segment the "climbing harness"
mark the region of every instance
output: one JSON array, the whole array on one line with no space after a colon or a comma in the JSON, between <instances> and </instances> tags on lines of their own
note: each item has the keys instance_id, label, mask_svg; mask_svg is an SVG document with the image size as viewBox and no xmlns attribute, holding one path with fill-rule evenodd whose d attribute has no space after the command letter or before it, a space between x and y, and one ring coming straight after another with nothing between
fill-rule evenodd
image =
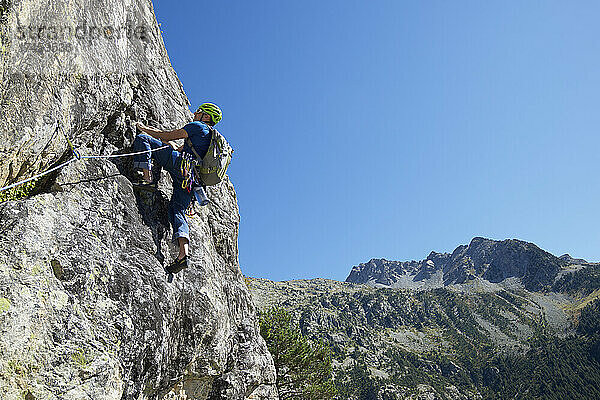
<instances>
[{"instance_id":1,"label":"climbing harness","mask_svg":"<svg viewBox=\"0 0 600 400\"><path fill-rule=\"evenodd\" d=\"M208 198L206 194L204 185L197 172L197 168L199 165L197 159L187 152L183 152L181 156L181 174L183 178L181 187L189 193L194 192L190 204L184 214L189 217L193 217L198 214L195 210L195 201L201 206L206 206L209 202Z\"/></svg>"},{"instance_id":2,"label":"climbing harness","mask_svg":"<svg viewBox=\"0 0 600 400\"><path fill-rule=\"evenodd\" d=\"M82 156L78 150L73 145L69 138L60 128L60 123L58 123L56 129L61 131L66 139L71 151L72 155L71 159L61 164L41 173L29 178L4 187L0 188L0 192L11 189L18 186L34 180L60 169L75 161L86 159L103 159L127 157L147 153L151 153L171 146L167 145L158 148L136 152L121 154L91 156Z\"/></svg>"},{"instance_id":3,"label":"climbing harness","mask_svg":"<svg viewBox=\"0 0 600 400\"><path fill-rule=\"evenodd\" d=\"M181 173L183 178L182 183L182 189L186 189L189 194L195 185L202 185L196 173L197 161L193 158L191 154L182 151L181 160Z\"/></svg>"},{"instance_id":4,"label":"climbing harness","mask_svg":"<svg viewBox=\"0 0 600 400\"><path fill-rule=\"evenodd\" d=\"M182 151L181 160L181 167L182 183L181 187L189 193L193 190L194 185L198 185L197 178L195 171L196 162L190 154ZM197 214L195 210L194 204L195 196L192 196L191 200L189 205L185 211L185 215L188 217L193 217Z\"/></svg>"}]
</instances>

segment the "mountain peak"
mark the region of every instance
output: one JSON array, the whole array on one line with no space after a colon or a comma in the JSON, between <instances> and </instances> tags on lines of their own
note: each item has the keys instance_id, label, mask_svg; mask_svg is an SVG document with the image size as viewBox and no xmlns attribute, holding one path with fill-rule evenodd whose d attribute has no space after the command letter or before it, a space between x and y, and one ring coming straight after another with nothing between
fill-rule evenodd
<instances>
[{"instance_id":1,"label":"mountain peak","mask_svg":"<svg viewBox=\"0 0 600 400\"><path fill-rule=\"evenodd\" d=\"M560 256L559 259L569 264L589 264L589 262L584 259L578 258L574 258L569 254L567 253Z\"/></svg>"},{"instance_id":2,"label":"mountain peak","mask_svg":"<svg viewBox=\"0 0 600 400\"><path fill-rule=\"evenodd\" d=\"M519 278L528 290L541 290L551 284L563 266L575 259L559 258L541 249L533 243L515 239L508 239L501 241L475 236L468 245L460 245L451 253L439 253L432 251L425 260L404 262L383 260L373 263L375 259L366 264L360 264L353 268L346 281L354 283L367 283L375 286L406 287L410 288L439 287L454 284L462 284L477 277L495 284L509 278Z\"/></svg>"}]
</instances>

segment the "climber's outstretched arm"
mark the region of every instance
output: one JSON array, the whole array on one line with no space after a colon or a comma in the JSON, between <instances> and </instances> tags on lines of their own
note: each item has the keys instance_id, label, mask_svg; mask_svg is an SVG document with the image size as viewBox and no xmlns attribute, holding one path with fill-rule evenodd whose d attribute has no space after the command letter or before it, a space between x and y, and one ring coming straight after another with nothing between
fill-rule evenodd
<instances>
[{"instance_id":1,"label":"climber's outstretched arm","mask_svg":"<svg viewBox=\"0 0 600 400\"><path fill-rule=\"evenodd\" d=\"M148 134L157 139L159 139L166 143L167 142L188 137L187 132L183 129L179 129L171 131L161 131L153 128L147 127L141 123L137 123L137 127L143 132Z\"/></svg>"}]
</instances>

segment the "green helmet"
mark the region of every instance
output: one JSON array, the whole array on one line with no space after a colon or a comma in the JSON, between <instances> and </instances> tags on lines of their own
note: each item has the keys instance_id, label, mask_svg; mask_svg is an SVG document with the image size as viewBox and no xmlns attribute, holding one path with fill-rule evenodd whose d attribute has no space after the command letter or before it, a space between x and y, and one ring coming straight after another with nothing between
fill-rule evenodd
<instances>
[{"instance_id":1,"label":"green helmet","mask_svg":"<svg viewBox=\"0 0 600 400\"><path fill-rule=\"evenodd\" d=\"M215 125L222 120L222 112L220 108L216 105L212 103L203 103L199 108L198 110L201 110L205 113L211 116L212 122L213 120L213 125Z\"/></svg>"}]
</instances>

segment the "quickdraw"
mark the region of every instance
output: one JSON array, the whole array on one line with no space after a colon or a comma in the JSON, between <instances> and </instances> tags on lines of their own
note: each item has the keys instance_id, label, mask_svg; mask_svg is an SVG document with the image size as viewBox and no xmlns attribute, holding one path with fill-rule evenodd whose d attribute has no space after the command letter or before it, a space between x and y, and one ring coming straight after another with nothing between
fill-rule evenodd
<instances>
[{"instance_id":1,"label":"quickdraw","mask_svg":"<svg viewBox=\"0 0 600 400\"><path fill-rule=\"evenodd\" d=\"M194 158L188 153L182 153L181 168L181 173L183 178L182 183L182 188L186 190L190 193L195 185L199 185L200 183L196 174L196 162Z\"/></svg>"},{"instance_id":2,"label":"quickdraw","mask_svg":"<svg viewBox=\"0 0 600 400\"><path fill-rule=\"evenodd\" d=\"M82 157L80 153L73 145L68 136L61 128L61 126L59 122L57 120L57 127L56 129L61 131L61 132L66 139L71 151L72 151L73 156L78 160L80 160Z\"/></svg>"},{"instance_id":3,"label":"quickdraw","mask_svg":"<svg viewBox=\"0 0 600 400\"><path fill-rule=\"evenodd\" d=\"M186 190L189 194L193 189L194 185L199 185L200 183L197 176L195 168L197 164L195 160L190 153L182 152L181 168L182 180L182 188ZM192 196L190 204L186 210L185 215L189 217L193 217L197 214L195 210L195 196Z\"/></svg>"}]
</instances>

